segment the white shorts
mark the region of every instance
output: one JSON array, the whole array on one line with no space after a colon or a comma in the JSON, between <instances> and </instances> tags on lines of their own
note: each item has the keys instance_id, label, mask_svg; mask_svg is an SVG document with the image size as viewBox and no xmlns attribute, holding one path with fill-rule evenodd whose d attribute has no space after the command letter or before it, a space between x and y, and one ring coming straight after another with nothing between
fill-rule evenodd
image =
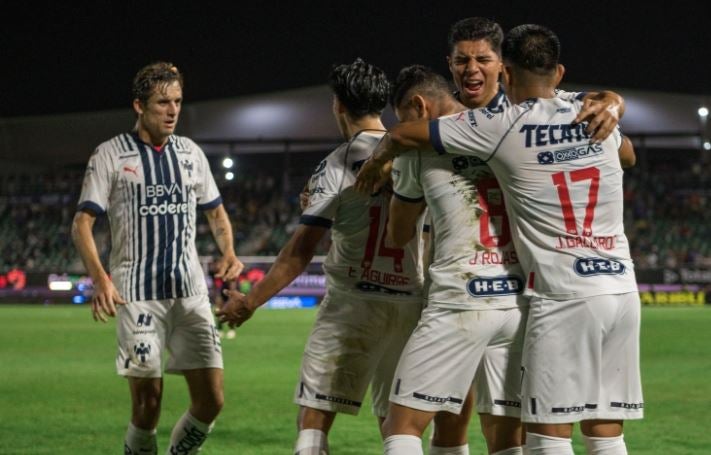
<instances>
[{"instance_id":1,"label":"white shorts","mask_svg":"<svg viewBox=\"0 0 711 455\"><path fill-rule=\"evenodd\" d=\"M421 310L421 299L406 301L388 301L355 297L351 294L329 290L320 305L318 316L305 348L300 374L300 381L296 388L294 402L300 405L316 409L357 415L359 411L369 383L371 387L374 415L385 418L388 408L388 397L396 365L401 352L419 318Z\"/></svg>"},{"instance_id":2,"label":"white shorts","mask_svg":"<svg viewBox=\"0 0 711 455\"><path fill-rule=\"evenodd\" d=\"M503 416L520 417L520 388L522 343L527 308L492 310L455 310L429 306L423 312L421 320L404 349L396 372L390 401L410 408L431 412L446 411L459 414L467 394L474 380L477 399L477 412Z\"/></svg>"},{"instance_id":3,"label":"white shorts","mask_svg":"<svg viewBox=\"0 0 711 455\"><path fill-rule=\"evenodd\" d=\"M522 389L522 421L536 423L568 423L594 419L615 420L638 419L643 418L643 403L639 367L640 302L638 292L597 296L573 300L559 301L536 298L531 300L524 345Z\"/></svg>"},{"instance_id":4,"label":"white shorts","mask_svg":"<svg viewBox=\"0 0 711 455\"><path fill-rule=\"evenodd\" d=\"M220 341L215 327L213 314L207 296L199 295L186 298L164 300L138 301L118 306L117 319L118 352L116 360L116 367L119 375L134 377L155 378L162 377L162 362L166 349L169 354L165 372L178 373L184 370L210 368L223 368L223 364Z\"/></svg>"}]
</instances>

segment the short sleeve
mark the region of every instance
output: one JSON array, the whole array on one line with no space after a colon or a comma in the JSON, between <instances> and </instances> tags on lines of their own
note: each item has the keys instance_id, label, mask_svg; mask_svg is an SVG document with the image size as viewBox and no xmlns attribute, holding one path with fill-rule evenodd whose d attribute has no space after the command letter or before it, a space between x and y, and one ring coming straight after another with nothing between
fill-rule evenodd
<instances>
[{"instance_id":1,"label":"short sleeve","mask_svg":"<svg viewBox=\"0 0 711 455\"><path fill-rule=\"evenodd\" d=\"M416 151L411 151L400 155L394 159L392 172L393 188L393 192L395 197L406 202L419 202L423 200L424 194L420 179L420 154Z\"/></svg>"},{"instance_id":2,"label":"short sleeve","mask_svg":"<svg viewBox=\"0 0 711 455\"><path fill-rule=\"evenodd\" d=\"M216 184L208 161L203 151L195 144L193 144L199 157L201 166L201 179L200 184L196 190L196 194L197 206L202 210L207 210L215 208L222 204L222 199Z\"/></svg>"},{"instance_id":3,"label":"short sleeve","mask_svg":"<svg viewBox=\"0 0 711 455\"><path fill-rule=\"evenodd\" d=\"M509 117L510 109L496 112L485 109L474 109L432 120L429 127L430 133L430 140L434 149L441 154L445 153L475 156L485 161L493 154L510 125Z\"/></svg>"},{"instance_id":4,"label":"short sleeve","mask_svg":"<svg viewBox=\"0 0 711 455\"><path fill-rule=\"evenodd\" d=\"M110 154L108 149L99 146L95 151L89 160L84 177L82 189L77 210L80 211L91 211L98 215L105 213L109 206L112 177Z\"/></svg>"},{"instance_id":5,"label":"short sleeve","mask_svg":"<svg viewBox=\"0 0 711 455\"><path fill-rule=\"evenodd\" d=\"M304 210L300 219L300 223L306 225L320 226L330 228L335 217L338 207L341 180L343 179L344 169L338 165L332 155L321 161L314 171L309 181L308 187L309 191L309 203L306 209Z\"/></svg>"}]
</instances>

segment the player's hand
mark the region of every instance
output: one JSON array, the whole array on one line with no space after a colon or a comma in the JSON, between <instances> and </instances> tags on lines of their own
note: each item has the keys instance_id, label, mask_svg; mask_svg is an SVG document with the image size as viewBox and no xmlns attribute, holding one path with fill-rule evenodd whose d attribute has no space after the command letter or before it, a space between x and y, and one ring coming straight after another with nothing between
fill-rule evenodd
<instances>
[{"instance_id":1,"label":"player's hand","mask_svg":"<svg viewBox=\"0 0 711 455\"><path fill-rule=\"evenodd\" d=\"M217 270L215 274L215 278L220 278L224 281L228 281L233 280L239 276L244 268L243 264L236 256L233 252L229 252L222 257L218 264Z\"/></svg>"},{"instance_id":2,"label":"player's hand","mask_svg":"<svg viewBox=\"0 0 711 455\"><path fill-rule=\"evenodd\" d=\"M94 291L91 303L92 316L95 321L107 322L109 317L114 317L116 314L116 305L124 305L127 303L122 298L109 278L94 283Z\"/></svg>"},{"instance_id":3,"label":"player's hand","mask_svg":"<svg viewBox=\"0 0 711 455\"><path fill-rule=\"evenodd\" d=\"M230 290L225 290L224 293L228 298L227 302L216 312L216 314L221 322L226 323L232 328L236 326L238 327L251 318L258 306L249 303L246 295L238 291Z\"/></svg>"},{"instance_id":4,"label":"player's hand","mask_svg":"<svg viewBox=\"0 0 711 455\"><path fill-rule=\"evenodd\" d=\"M612 133L619 122L620 116L620 105L617 101L609 99L603 99L585 98L583 101L583 106L573 123L589 122L586 130L588 134L591 134L591 140L595 143L600 143Z\"/></svg>"},{"instance_id":5,"label":"player's hand","mask_svg":"<svg viewBox=\"0 0 711 455\"><path fill-rule=\"evenodd\" d=\"M392 168L392 160L384 161L375 159L371 157L362 166L356 178L355 188L358 192L369 195L379 192L377 191L389 181Z\"/></svg>"}]
</instances>

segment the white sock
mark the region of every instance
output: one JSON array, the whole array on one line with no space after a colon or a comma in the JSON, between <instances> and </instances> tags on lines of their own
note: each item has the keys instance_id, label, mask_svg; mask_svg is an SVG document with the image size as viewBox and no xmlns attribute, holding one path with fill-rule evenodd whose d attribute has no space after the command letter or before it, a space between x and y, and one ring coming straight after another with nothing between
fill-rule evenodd
<instances>
[{"instance_id":1,"label":"white sock","mask_svg":"<svg viewBox=\"0 0 711 455\"><path fill-rule=\"evenodd\" d=\"M384 455L423 455L422 444L421 438L411 435L394 435L384 439Z\"/></svg>"},{"instance_id":2,"label":"white sock","mask_svg":"<svg viewBox=\"0 0 711 455\"><path fill-rule=\"evenodd\" d=\"M171 434L170 445L166 455L189 455L196 454L214 425L202 422L198 420L187 411L176 423Z\"/></svg>"},{"instance_id":3,"label":"white sock","mask_svg":"<svg viewBox=\"0 0 711 455\"><path fill-rule=\"evenodd\" d=\"M316 429L304 429L299 431L294 451L295 455L328 455L329 452L327 436L323 431Z\"/></svg>"},{"instance_id":4,"label":"white sock","mask_svg":"<svg viewBox=\"0 0 711 455\"><path fill-rule=\"evenodd\" d=\"M465 445L450 447L443 447L431 445L429 451L429 455L469 455L469 448L468 444L463 444Z\"/></svg>"},{"instance_id":5,"label":"white sock","mask_svg":"<svg viewBox=\"0 0 711 455\"><path fill-rule=\"evenodd\" d=\"M523 449L521 446L516 446L518 447L513 447L502 450L491 454L492 455L522 455L524 454Z\"/></svg>"},{"instance_id":6,"label":"white sock","mask_svg":"<svg viewBox=\"0 0 711 455\"><path fill-rule=\"evenodd\" d=\"M572 447L572 440L568 438L561 438L543 435L535 433L527 432L526 435L526 449L530 455L574 455Z\"/></svg>"},{"instance_id":7,"label":"white sock","mask_svg":"<svg viewBox=\"0 0 711 455\"><path fill-rule=\"evenodd\" d=\"M615 437L590 437L583 435L583 439L588 455L627 455L626 446L622 435Z\"/></svg>"},{"instance_id":8,"label":"white sock","mask_svg":"<svg viewBox=\"0 0 711 455\"><path fill-rule=\"evenodd\" d=\"M135 427L130 421L128 427L126 434L124 444L124 455L130 455L137 454L156 455L157 453L156 429L146 430Z\"/></svg>"}]
</instances>

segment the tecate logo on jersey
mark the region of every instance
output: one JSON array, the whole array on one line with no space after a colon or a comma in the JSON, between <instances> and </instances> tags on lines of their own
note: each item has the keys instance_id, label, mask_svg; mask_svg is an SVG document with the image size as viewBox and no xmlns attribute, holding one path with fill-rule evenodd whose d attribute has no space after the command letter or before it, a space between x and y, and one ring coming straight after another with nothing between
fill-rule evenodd
<instances>
[{"instance_id":1,"label":"tecate logo on jersey","mask_svg":"<svg viewBox=\"0 0 711 455\"><path fill-rule=\"evenodd\" d=\"M523 290L523 281L519 276L512 275L510 276L505 276L486 278L480 277L469 280L467 284L467 290L470 295L474 297L485 297L505 295L520 294Z\"/></svg>"},{"instance_id":2,"label":"tecate logo on jersey","mask_svg":"<svg viewBox=\"0 0 711 455\"><path fill-rule=\"evenodd\" d=\"M139 209L140 216L151 216L171 214L185 214L188 210L188 203L184 202L180 203L170 203L166 201L160 204L142 205Z\"/></svg>"},{"instance_id":3,"label":"tecate logo on jersey","mask_svg":"<svg viewBox=\"0 0 711 455\"><path fill-rule=\"evenodd\" d=\"M614 260L599 258L578 258L574 264L575 273L581 276L610 275L621 274L625 272L625 266L620 262Z\"/></svg>"}]
</instances>

